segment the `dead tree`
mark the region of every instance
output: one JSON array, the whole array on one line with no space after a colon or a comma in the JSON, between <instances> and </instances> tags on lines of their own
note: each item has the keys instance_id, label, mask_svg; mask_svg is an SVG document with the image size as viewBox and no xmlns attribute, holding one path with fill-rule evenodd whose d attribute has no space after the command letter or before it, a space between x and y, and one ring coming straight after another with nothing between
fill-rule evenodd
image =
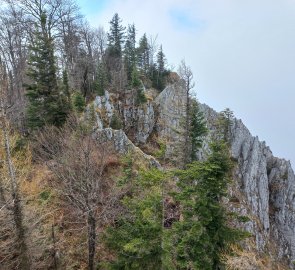
<instances>
[{"instance_id":1,"label":"dead tree","mask_svg":"<svg viewBox=\"0 0 295 270\"><path fill-rule=\"evenodd\" d=\"M184 148L183 165L185 166L190 160L190 149L191 145L190 140L190 110L191 106L190 102L191 98L191 90L194 88L195 84L193 81L193 74L190 67L186 65L185 61L183 60L182 60L178 70L179 75L183 82L185 89L185 98L186 102L185 113L184 136Z\"/></svg>"},{"instance_id":2,"label":"dead tree","mask_svg":"<svg viewBox=\"0 0 295 270\"><path fill-rule=\"evenodd\" d=\"M5 151L5 159L8 172L9 179L10 185L11 203L7 203L6 207L12 212L15 230L16 238L15 242L16 250L18 255L19 263L19 269L23 269L26 270L30 269L30 262L28 254L28 249L26 241L24 222L22 207L21 202L21 198L19 190L19 186L15 169L12 159L11 148L9 137L9 130L7 117L6 113L9 106L8 105L5 98L6 96L8 85L7 75L5 69L1 64L0 69L0 128L2 132L3 142L4 147Z\"/></svg>"}]
</instances>

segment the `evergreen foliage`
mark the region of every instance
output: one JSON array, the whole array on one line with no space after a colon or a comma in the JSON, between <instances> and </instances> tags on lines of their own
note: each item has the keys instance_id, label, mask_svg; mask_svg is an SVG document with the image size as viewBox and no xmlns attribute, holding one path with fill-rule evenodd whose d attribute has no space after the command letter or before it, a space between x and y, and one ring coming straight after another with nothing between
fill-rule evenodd
<instances>
[{"instance_id":1,"label":"evergreen foliage","mask_svg":"<svg viewBox=\"0 0 295 270\"><path fill-rule=\"evenodd\" d=\"M121 57L122 55L122 44L124 43L125 33L125 27L124 27L121 25L122 21L119 16L118 13L115 13L115 14L110 22L110 30L108 34L108 38L109 44L108 43L110 55L116 57Z\"/></svg>"},{"instance_id":2,"label":"evergreen foliage","mask_svg":"<svg viewBox=\"0 0 295 270\"><path fill-rule=\"evenodd\" d=\"M156 44L150 46L146 33L141 37L138 43L138 47L136 47L136 28L134 24L128 25L127 31L125 33L125 28L121 24L121 20L116 12L110 23L111 24L108 36L108 43L106 63L109 79L112 84L112 75L122 84L128 85L132 84L132 74L134 69L138 70L143 81L160 91L164 89L166 82L166 78L169 73L165 66L166 64L166 59L163 50L161 46L156 56L154 56L154 51L156 48ZM127 76L127 84L124 81ZM121 49L124 43L124 50Z\"/></svg>"},{"instance_id":3,"label":"evergreen foliage","mask_svg":"<svg viewBox=\"0 0 295 270\"><path fill-rule=\"evenodd\" d=\"M31 80L31 84L26 84L26 95L28 99L27 114L27 123L29 128L34 129L42 127L46 124L60 126L65 122L68 111L68 106L65 106L65 100L59 90L57 81L53 42L52 40L44 30L46 25L46 14L43 14L41 27L43 31L39 30L35 31L34 40L30 47L31 52L29 62L28 76Z\"/></svg>"},{"instance_id":4,"label":"evergreen foliage","mask_svg":"<svg viewBox=\"0 0 295 270\"><path fill-rule=\"evenodd\" d=\"M80 92L75 92L73 96L72 103L73 101L73 106L75 110L75 111L80 113L84 111L86 105L85 100L85 99Z\"/></svg>"},{"instance_id":5,"label":"evergreen foliage","mask_svg":"<svg viewBox=\"0 0 295 270\"><path fill-rule=\"evenodd\" d=\"M105 66L103 62L100 62L98 65L97 74L95 84L95 88L94 86L96 93L100 96L104 96L105 92L105 89L107 85L107 72Z\"/></svg>"},{"instance_id":6,"label":"evergreen foliage","mask_svg":"<svg viewBox=\"0 0 295 270\"><path fill-rule=\"evenodd\" d=\"M233 124L234 115L232 111L228 108L227 108L221 112L218 119L217 123L217 127L219 131L219 136L227 142L229 142L231 134L231 128Z\"/></svg>"},{"instance_id":7,"label":"evergreen foliage","mask_svg":"<svg viewBox=\"0 0 295 270\"><path fill-rule=\"evenodd\" d=\"M164 204L165 198L164 184L168 177L167 173L152 169L141 173L139 177L129 186L130 190L122 201L126 209L114 226L107 229L104 240L108 248L116 255L115 259L107 264L106 269L172 269L203 270L222 269L221 254L229 248L231 244L245 238L248 234L240 230L229 227L228 222L232 216L228 214L221 201L227 194L227 188L230 180L232 165L227 144L223 141L216 141L211 144L211 153L206 161L198 161L188 165L186 169L172 172L172 179L177 178L178 189L172 194L181 210L181 220L172 222L172 228L168 229L164 227L165 215L165 208ZM129 167L122 183L126 185L133 179L132 172ZM133 165L129 162L129 166Z\"/></svg>"},{"instance_id":8,"label":"evergreen foliage","mask_svg":"<svg viewBox=\"0 0 295 270\"><path fill-rule=\"evenodd\" d=\"M144 34L142 38L139 41L139 46L137 49L137 53L138 67L142 72L144 75L148 75L150 64L150 51L148 42L146 34Z\"/></svg>"},{"instance_id":9,"label":"evergreen foliage","mask_svg":"<svg viewBox=\"0 0 295 270\"><path fill-rule=\"evenodd\" d=\"M163 90L165 86L165 75L166 71L165 66L165 60L166 62L165 56L163 52L162 45L161 45L157 55L157 79L156 88L160 90Z\"/></svg>"},{"instance_id":10,"label":"evergreen foliage","mask_svg":"<svg viewBox=\"0 0 295 270\"><path fill-rule=\"evenodd\" d=\"M142 173L134 182L131 195L124 196L123 203L127 210L127 214L122 215L114 227L108 229L105 236L105 241L109 249L113 251L117 255L116 259L108 264L107 269L145 269L149 270L161 269L163 256L165 255L162 246L163 231L162 220L162 185L165 178L165 174L157 169L153 169Z\"/></svg>"},{"instance_id":11,"label":"evergreen foliage","mask_svg":"<svg viewBox=\"0 0 295 270\"><path fill-rule=\"evenodd\" d=\"M149 76L152 82L153 87L160 91L162 91L165 87L166 82L166 78L169 73L169 72L166 68L166 59L165 55L163 51L162 45L161 45L157 54L156 59L156 64L150 66L149 72Z\"/></svg>"},{"instance_id":12,"label":"evergreen foliage","mask_svg":"<svg viewBox=\"0 0 295 270\"><path fill-rule=\"evenodd\" d=\"M161 45L157 55L157 65L158 73L161 75L163 75L165 71L165 66L166 58L163 52L163 50L162 45Z\"/></svg>"},{"instance_id":13,"label":"evergreen foliage","mask_svg":"<svg viewBox=\"0 0 295 270\"><path fill-rule=\"evenodd\" d=\"M218 134L212 144L209 156L206 161L196 161L196 153L202 146L203 137L207 134L206 122L197 102L191 98L190 91L193 87L191 69L183 64L183 72L187 98L185 131L188 139L184 142L180 140L182 154L186 157L183 170L165 172L157 169L133 170L133 155L137 156L141 155L137 150L128 155L123 163L123 179L119 171L119 185L114 189L115 170L120 169L116 148L102 145L102 141L92 139L97 114L93 103L87 106L87 119L83 121L78 120L79 114L69 118L63 128L59 128L66 120L71 108L78 113L84 112L86 105L86 96L94 89L97 95L104 96L106 88L123 90L119 93L111 93L110 100L116 107L109 124L112 129L122 129L123 123L119 114L127 112L127 118L132 119L125 131L132 136L134 126L142 124L133 112L132 103L128 101L130 92L134 94L135 106L147 102L144 84L163 90L169 73L166 66L166 58L161 45L155 56L157 45L144 34L136 48L136 29L134 24L128 26L127 34L117 13L112 18L108 35L108 48L105 48L105 38L102 32L78 26L73 17L69 17L69 21L58 25L66 33L61 33L54 24L55 12L60 15L62 10L54 6L55 1L44 1L44 10L52 6L49 23L45 13L34 22L33 15L27 25L40 24L34 33L32 29L23 36L12 32L13 39L33 40L30 48L30 58L28 64L28 83L25 88L28 104L26 113L28 128L37 129L49 124L54 125L45 129L39 142L40 152L47 157L43 160L55 177L50 184L55 184L71 205L65 212L69 213L69 219L63 218L68 225L54 238L55 216L64 209L49 209L45 216L51 217L42 225L36 218L38 224L32 233L38 243L40 239L47 239L42 245L40 255L35 256L35 265L58 269L58 264L45 263L58 258L58 251L63 252L63 267L79 267L82 260L77 259L75 264L67 264L67 256L76 256L85 246L75 250L77 241L84 242L83 235L73 236L65 230L78 229L88 223L88 239L89 269L93 269L96 259L104 257L104 253L95 256L95 248L103 249L97 241L97 232L103 231L105 245L111 252L106 254L110 260L102 269L114 269L189 270L224 269L220 257L220 253L226 251L229 245L247 235L243 232L229 227L230 219L235 218L240 222L249 222L249 217L226 212L222 199L227 196L227 189L230 182L232 166L229 153L229 146L234 113L227 108L221 113L217 124ZM23 203L24 207L36 207L29 197L36 197L40 205L48 205L51 200L56 199L56 205L67 206L49 189L41 189L34 193L29 187L29 182L38 182L49 173L47 169L44 174L36 174L36 181L28 181L28 187L21 187L20 192L33 192ZM23 160L30 160L31 153L23 151L28 147L26 139L17 139L11 150L11 157L16 160L24 153ZM28 245L23 253L16 248L22 241L13 241L17 244L6 248L12 259L26 255L30 250L35 251L36 245ZM9 188L5 181L8 170L3 167L3 177L5 185L0 184L0 196L3 203L2 211L10 211L11 204L3 197ZM55 61L53 35L64 34L57 39L61 50L57 57L66 57L65 61ZM11 81L9 86L12 90L23 78L14 79L23 72L12 70L8 71ZM166 146L164 141L158 141L159 149L154 156L165 163ZM156 134L151 133L146 148L147 152L154 148ZM20 41L20 46L10 51L12 59L14 52L26 53L27 48ZM21 1L27 8L26 13L34 10L30 8L40 1ZM58 74L59 62L65 63L71 75L64 69L60 78ZM46 235L49 222L52 222L52 244ZM82 212L74 226L71 215L78 211ZM174 207L170 212L170 216L165 212L169 203ZM12 62L23 63L27 60L25 56ZM71 93L70 85L75 86L78 91ZM6 235L4 240L10 245L12 241ZM175 192L167 194L166 185ZM10 225L3 229L10 235ZM104 121L105 110L101 109L101 116ZM56 1L62 4L72 1ZM5 85L1 89L6 96ZM6 128L7 123L3 122L2 129ZM79 222L87 215L87 221ZM31 208L27 208L24 214L29 213ZM128 86L132 91L124 92ZM28 268L19 263L21 269ZM155 97L152 90L150 99ZM18 175L27 175L26 170L22 173ZM287 172L282 178L288 179ZM12 198L18 194L14 190ZM180 134L182 130L173 130ZM33 184L31 188L40 188ZM36 213L42 211L36 208ZM29 215L25 220L30 221ZM10 200L14 203L19 200Z\"/></svg>"},{"instance_id":14,"label":"evergreen foliage","mask_svg":"<svg viewBox=\"0 0 295 270\"><path fill-rule=\"evenodd\" d=\"M114 113L111 118L110 125L111 128L117 130L123 129L122 128L122 122L118 115L115 113Z\"/></svg>"},{"instance_id":15,"label":"evergreen foliage","mask_svg":"<svg viewBox=\"0 0 295 270\"><path fill-rule=\"evenodd\" d=\"M203 162L195 162L187 166L187 169L178 172L179 182L178 181L179 192L174 196L181 203L183 220L174 224L174 243L177 269L194 269L205 270L220 269L221 266L220 253L226 249L233 242L240 240L244 237L244 233L238 230L230 228L227 224L228 222L228 216L221 200L227 193L227 186L230 180L230 175L232 167L227 144L221 141L216 141L211 144L211 153L207 160Z\"/></svg>"},{"instance_id":16,"label":"evergreen foliage","mask_svg":"<svg viewBox=\"0 0 295 270\"><path fill-rule=\"evenodd\" d=\"M201 148L204 136L208 133L208 130L206 126L206 122L203 114L200 110L199 106L198 101L194 100L192 100L190 114L191 114L190 119L190 129L191 149L191 160L194 161L196 160L196 155L197 151Z\"/></svg>"},{"instance_id":17,"label":"evergreen foliage","mask_svg":"<svg viewBox=\"0 0 295 270\"><path fill-rule=\"evenodd\" d=\"M139 104L143 104L143 103L147 102L147 99L145 95L144 90L142 87L139 87L137 90L137 97L136 102L139 106Z\"/></svg>"},{"instance_id":18,"label":"evergreen foliage","mask_svg":"<svg viewBox=\"0 0 295 270\"><path fill-rule=\"evenodd\" d=\"M148 101L147 100L147 99L145 95L143 87L139 87L137 90L137 102L135 103L140 104L142 104Z\"/></svg>"},{"instance_id":19,"label":"evergreen foliage","mask_svg":"<svg viewBox=\"0 0 295 270\"><path fill-rule=\"evenodd\" d=\"M64 70L62 76L62 84L61 88L60 97L61 106L63 107L64 111L68 113L70 112L72 108L71 107L71 96L69 83L68 74L66 70Z\"/></svg>"},{"instance_id":20,"label":"evergreen foliage","mask_svg":"<svg viewBox=\"0 0 295 270\"><path fill-rule=\"evenodd\" d=\"M137 88L141 86L141 81L140 81L138 72L136 67L134 67L132 71L131 78L131 85L133 88Z\"/></svg>"},{"instance_id":21,"label":"evergreen foliage","mask_svg":"<svg viewBox=\"0 0 295 270\"><path fill-rule=\"evenodd\" d=\"M125 66L127 74L127 77L129 81L132 79L132 73L133 71L136 67L136 31L135 26L133 23L132 25L128 25L127 36L125 44L124 55Z\"/></svg>"},{"instance_id":22,"label":"evergreen foliage","mask_svg":"<svg viewBox=\"0 0 295 270\"><path fill-rule=\"evenodd\" d=\"M143 85L140 79L139 80L139 76L138 72L136 68L134 68L132 72L132 77L131 86L136 89L136 104L138 104L138 105L146 102L147 100L146 96L145 95Z\"/></svg>"},{"instance_id":23,"label":"evergreen foliage","mask_svg":"<svg viewBox=\"0 0 295 270\"><path fill-rule=\"evenodd\" d=\"M69 85L68 74L66 70L64 70L62 75L63 85L63 92L66 96L68 100L69 103L70 101L70 89Z\"/></svg>"}]
</instances>

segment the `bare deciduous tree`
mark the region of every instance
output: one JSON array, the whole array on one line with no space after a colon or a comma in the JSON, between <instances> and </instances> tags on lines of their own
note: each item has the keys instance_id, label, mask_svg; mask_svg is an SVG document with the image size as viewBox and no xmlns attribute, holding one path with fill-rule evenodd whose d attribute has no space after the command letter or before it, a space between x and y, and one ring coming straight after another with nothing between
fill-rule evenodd
<instances>
[{"instance_id":1,"label":"bare deciduous tree","mask_svg":"<svg viewBox=\"0 0 295 270\"><path fill-rule=\"evenodd\" d=\"M27 48L28 42L28 31L30 27L24 19L24 12L19 7L14 5L9 1L8 4L1 8L0 13L0 55L6 67L10 82L7 99L8 99L9 103L13 105L7 113L10 120L17 124L18 128L22 130L24 123L24 112L25 108L24 87L23 88L26 66L26 60L28 56L28 52Z\"/></svg>"},{"instance_id":2,"label":"bare deciduous tree","mask_svg":"<svg viewBox=\"0 0 295 270\"><path fill-rule=\"evenodd\" d=\"M105 56L105 52L107 45L107 35L103 27L101 26L95 30L95 33L97 42L97 46L98 50L99 60L102 61L104 56Z\"/></svg>"},{"instance_id":3,"label":"bare deciduous tree","mask_svg":"<svg viewBox=\"0 0 295 270\"><path fill-rule=\"evenodd\" d=\"M84 216L87 229L88 241L88 269L93 270L94 268L95 251L97 235L97 226L103 224L103 222L113 214L112 208L116 202L116 197L113 191L113 183L106 173L108 165L116 158L110 146L106 143L96 141L91 135L91 132L85 130L78 124L76 119L72 118L61 131L53 127L49 127L43 132L38 135L39 150L42 148L38 155L41 159L46 162L49 168L54 174L57 181L55 187L61 196L76 209L77 214Z\"/></svg>"},{"instance_id":4,"label":"bare deciduous tree","mask_svg":"<svg viewBox=\"0 0 295 270\"><path fill-rule=\"evenodd\" d=\"M153 66L154 65L154 61L155 59L156 53L158 50L159 46L157 42L158 35L154 36L151 35L149 38L149 43L148 41L150 53L150 66Z\"/></svg>"},{"instance_id":5,"label":"bare deciduous tree","mask_svg":"<svg viewBox=\"0 0 295 270\"><path fill-rule=\"evenodd\" d=\"M184 138L185 139L184 146L184 151L183 162L185 166L189 161L190 157L190 110L191 104L190 106L191 93L192 95L191 90L194 88L195 84L193 81L193 74L190 67L186 65L185 61L183 60L182 60L180 65L178 71L180 77L183 81L185 89L185 93L186 105L185 111L186 115L185 117Z\"/></svg>"}]
</instances>

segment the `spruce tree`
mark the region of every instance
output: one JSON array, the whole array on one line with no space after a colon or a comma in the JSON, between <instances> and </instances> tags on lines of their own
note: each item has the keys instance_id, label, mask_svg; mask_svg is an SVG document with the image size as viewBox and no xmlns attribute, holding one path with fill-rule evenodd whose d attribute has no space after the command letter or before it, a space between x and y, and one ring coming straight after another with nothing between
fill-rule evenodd
<instances>
[{"instance_id":1,"label":"spruce tree","mask_svg":"<svg viewBox=\"0 0 295 270\"><path fill-rule=\"evenodd\" d=\"M71 96L69 82L68 78L68 74L66 70L64 70L62 76L62 85L60 95L60 102L62 107L64 111L65 112L67 113L71 111Z\"/></svg>"},{"instance_id":2,"label":"spruce tree","mask_svg":"<svg viewBox=\"0 0 295 270\"><path fill-rule=\"evenodd\" d=\"M141 173L134 183L130 195L125 196L123 203L127 210L127 213L124 213L117 222L115 226L108 229L104 239L107 246L110 250L116 254L115 259L109 263L106 269L141 269L152 270L161 269L163 265L163 260L166 255L163 246L163 216L162 214L163 200L161 187L165 178L165 174L159 170L154 169ZM131 181L130 176L124 182Z\"/></svg>"},{"instance_id":3,"label":"spruce tree","mask_svg":"<svg viewBox=\"0 0 295 270\"><path fill-rule=\"evenodd\" d=\"M142 38L139 41L139 46L137 49L137 57L138 65L139 69L143 72L144 75L147 75L149 70L150 64L150 51L148 42L146 34L144 34Z\"/></svg>"},{"instance_id":4,"label":"spruce tree","mask_svg":"<svg viewBox=\"0 0 295 270\"><path fill-rule=\"evenodd\" d=\"M131 76L131 87L135 89L136 91L136 104L138 105L146 102L147 100L144 91L143 85L140 79L139 80L139 75L136 67L134 67Z\"/></svg>"},{"instance_id":5,"label":"spruce tree","mask_svg":"<svg viewBox=\"0 0 295 270\"><path fill-rule=\"evenodd\" d=\"M62 75L63 87L63 92L67 98L68 100L69 102L70 100L70 89L68 77L68 74L66 70L64 70Z\"/></svg>"},{"instance_id":6,"label":"spruce tree","mask_svg":"<svg viewBox=\"0 0 295 270\"><path fill-rule=\"evenodd\" d=\"M231 128L233 124L234 114L229 108L225 108L220 114L217 123L217 127L219 132L219 136L229 143L231 134Z\"/></svg>"},{"instance_id":7,"label":"spruce tree","mask_svg":"<svg viewBox=\"0 0 295 270\"><path fill-rule=\"evenodd\" d=\"M199 104L197 100L192 100L191 104L190 115L191 113L190 120L190 130L191 150L191 161L195 161L196 159L196 154L198 150L202 147L202 144L204 136L208 133L208 130L206 126L206 121L205 121L203 113L200 111Z\"/></svg>"},{"instance_id":8,"label":"spruce tree","mask_svg":"<svg viewBox=\"0 0 295 270\"><path fill-rule=\"evenodd\" d=\"M165 77L166 73L165 64L166 60L165 56L163 52L162 45L161 45L159 50L157 54L157 69L155 85L158 90L163 90L165 86Z\"/></svg>"},{"instance_id":9,"label":"spruce tree","mask_svg":"<svg viewBox=\"0 0 295 270\"><path fill-rule=\"evenodd\" d=\"M110 22L110 29L108 34L109 50L111 56L120 58L122 55L122 44L124 43L125 33L125 27L124 27L121 25L122 21L119 16L118 13L115 13L115 14Z\"/></svg>"},{"instance_id":10,"label":"spruce tree","mask_svg":"<svg viewBox=\"0 0 295 270\"><path fill-rule=\"evenodd\" d=\"M141 86L141 81L140 81L138 72L136 67L134 67L132 71L131 78L131 85L133 88L137 88Z\"/></svg>"},{"instance_id":11,"label":"spruce tree","mask_svg":"<svg viewBox=\"0 0 295 270\"><path fill-rule=\"evenodd\" d=\"M163 51L162 45L161 45L157 55L157 67L159 74L162 74L163 75L165 71L165 66L166 58Z\"/></svg>"},{"instance_id":12,"label":"spruce tree","mask_svg":"<svg viewBox=\"0 0 295 270\"><path fill-rule=\"evenodd\" d=\"M174 230L172 239L174 246L175 261L178 269L187 269L204 270L221 269L221 260L220 255L230 244L243 238L244 233L228 226L228 216L225 208L222 204L222 198L226 196L227 192L227 186L230 180L231 169L232 167L228 147L228 145L222 141L216 141L211 144L211 153L206 161L200 162L195 162L187 166L185 170L179 171L177 175L179 179L178 186L180 191L175 196L176 200L180 203L182 211L182 220L174 224L173 229Z\"/></svg>"},{"instance_id":13,"label":"spruce tree","mask_svg":"<svg viewBox=\"0 0 295 270\"><path fill-rule=\"evenodd\" d=\"M73 106L75 110L75 111L80 113L84 111L86 105L85 100L85 99L81 93L82 92L75 92L73 96L73 101L72 99Z\"/></svg>"},{"instance_id":14,"label":"spruce tree","mask_svg":"<svg viewBox=\"0 0 295 270\"><path fill-rule=\"evenodd\" d=\"M128 80L131 80L132 74L133 69L136 67L136 32L135 25L133 24L128 26L126 44L125 42L124 56L125 66L127 73Z\"/></svg>"},{"instance_id":15,"label":"spruce tree","mask_svg":"<svg viewBox=\"0 0 295 270\"><path fill-rule=\"evenodd\" d=\"M94 83L94 88L96 92L99 96L103 96L105 93L105 89L107 86L108 81L107 80L107 73L105 65L102 61L98 64L96 79Z\"/></svg>"},{"instance_id":16,"label":"spruce tree","mask_svg":"<svg viewBox=\"0 0 295 270\"><path fill-rule=\"evenodd\" d=\"M65 122L68 108L64 106L64 101L60 94L57 81L53 41L48 35L46 31L37 30L35 33L34 40L30 47L30 54L28 76L30 79L31 83L26 85L26 96L28 97L27 120L28 127L34 129L42 127L46 124L60 126ZM46 29L46 14L42 14L41 29Z\"/></svg>"}]
</instances>

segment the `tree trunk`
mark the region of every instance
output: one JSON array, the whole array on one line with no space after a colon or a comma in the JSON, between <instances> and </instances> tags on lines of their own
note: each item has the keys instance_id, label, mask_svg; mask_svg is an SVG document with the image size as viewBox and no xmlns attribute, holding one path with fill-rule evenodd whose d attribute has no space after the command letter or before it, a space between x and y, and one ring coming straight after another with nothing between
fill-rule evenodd
<instances>
[{"instance_id":1,"label":"tree trunk","mask_svg":"<svg viewBox=\"0 0 295 270\"><path fill-rule=\"evenodd\" d=\"M88 222L87 220L88 226L88 266L89 270L94 270L94 263L95 249L96 231L96 222L93 211L91 209L88 213Z\"/></svg>"},{"instance_id":2,"label":"tree trunk","mask_svg":"<svg viewBox=\"0 0 295 270\"><path fill-rule=\"evenodd\" d=\"M29 258L27 254L27 250L28 250L25 239L25 231L23 223L23 216L21 206L21 202L18 190L18 185L14 167L12 161L10 148L10 144L8 134L6 123L6 116L3 108L4 108L2 100L1 101L2 108L1 112L1 127L3 132L5 149L6 155L6 161L8 168L11 184L11 194L13 202L12 210L13 212L13 219L15 224L16 230L16 237L17 235L16 244L17 250L19 254L19 263L20 269L25 270L30 270L30 263Z\"/></svg>"},{"instance_id":3,"label":"tree trunk","mask_svg":"<svg viewBox=\"0 0 295 270\"><path fill-rule=\"evenodd\" d=\"M0 180L0 207L5 204L6 201L4 192L3 185L1 181L1 178Z\"/></svg>"},{"instance_id":4,"label":"tree trunk","mask_svg":"<svg viewBox=\"0 0 295 270\"><path fill-rule=\"evenodd\" d=\"M53 266L54 270L57 270L58 268L57 252L56 251L56 242L55 235L54 224L52 224L52 236L53 250L52 254L53 258Z\"/></svg>"},{"instance_id":5,"label":"tree trunk","mask_svg":"<svg viewBox=\"0 0 295 270\"><path fill-rule=\"evenodd\" d=\"M183 168L185 168L188 163L189 163L191 155L190 152L190 99L189 92L190 90L188 86L187 85L186 94L186 110L185 129L185 143L184 148L185 146L184 157L184 161Z\"/></svg>"},{"instance_id":6,"label":"tree trunk","mask_svg":"<svg viewBox=\"0 0 295 270\"><path fill-rule=\"evenodd\" d=\"M20 269L25 270L29 270L30 268L30 262L27 254L28 250L27 245L25 239L25 230L23 224L23 218L21 206L19 197L17 193L12 194L14 202L13 209L13 216L16 228L17 241L16 245L19 252Z\"/></svg>"}]
</instances>

